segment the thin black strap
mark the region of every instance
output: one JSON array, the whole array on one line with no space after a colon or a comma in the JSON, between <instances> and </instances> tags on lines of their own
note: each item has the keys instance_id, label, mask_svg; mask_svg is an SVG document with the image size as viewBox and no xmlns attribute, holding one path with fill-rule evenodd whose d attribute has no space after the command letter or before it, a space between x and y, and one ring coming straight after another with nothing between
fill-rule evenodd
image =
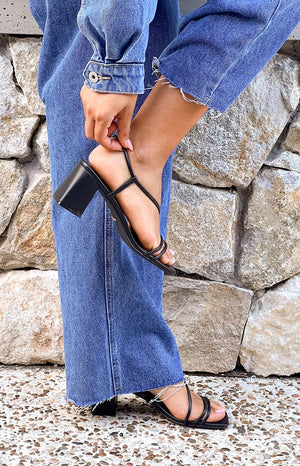
<instances>
[{"instance_id":1,"label":"thin black strap","mask_svg":"<svg viewBox=\"0 0 300 466\"><path fill-rule=\"evenodd\" d=\"M134 176L131 177L131 178L126 181L116 189L108 194L107 196L108 198L112 197L116 195L120 192L125 189L131 184L136 182L137 180L138 179Z\"/></svg>"},{"instance_id":2,"label":"thin black strap","mask_svg":"<svg viewBox=\"0 0 300 466\"><path fill-rule=\"evenodd\" d=\"M186 426L188 423L189 418L192 408L192 400L190 392L188 385L186 385L187 392L188 396L188 400L189 404L188 410L184 423Z\"/></svg>"},{"instance_id":3,"label":"thin black strap","mask_svg":"<svg viewBox=\"0 0 300 466\"><path fill-rule=\"evenodd\" d=\"M203 411L200 417L196 420L198 425L199 424L205 423L205 422L209 417L211 413L211 407L209 399L207 397L200 395L203 401L204 406Z\"/></svg>"},{"instance_id":4,"label":"thin black strap","mask_svg":"<svg viewBox=\"0 0 300 466\"><path fill-rule=\"evenodd\" d=\"M211 413L211 408L210 401L207 397L203 396L201 396L203 401L206 413L204 417L203 418L203 422L205 422L209 417Z\"/></svg>"},{"instance_id":5,"label":"thin black strap","mask_svg":"<svg viewBox=\"0 0 300 466\"><path fill-rule=\"evenodd\" d=\"M163 245L164 245L164 241L161 235L161 240L159 246L154 249L150 251L146 251L148 252L144 255L154 256L152 255L159 251L160 251Z\"/></svg>"},{"instance_id":6,"label":"thin black strap","mask_svg":"<svg viewBox=\"0 0 300 466\"><path fill-rule=\"evenodd\" d=\"M128 153L126 148L122 147L123 151L127 165L128 169L130 173L131 177L130 179L134 179L134 181L137 185L150 200L154 203L160 213L160 207L158 203L154 197L150 194L138 180L134 174L129 157Z\"/></svg>"},{"instance_id":7,"label":"thin black strap","mask_svg":"<svg viewBox=\"0 0 300 466\"><path fill-rule=\"evenodd\" d=\"M137 178L135 182L138 186L150 200L154 203L158 210L159 213L160 211L160 207L158 203L154 197L150 194L138 180Z\"/></svg>"},{"instance_id":8,"label":"thin black strap","mask_svg":"<svg viewBox=\"0 0 300 466\"><path fill-rule=\"evenodd\" d=\"M163 240L164 247L163 248L157 255L153 256L156 259L158 259L166 252L167 248L167 243Z\"/></svg>"},{"instance_id":9,"label":"thin black strap","mask_svg":"<svg viewBox=\"0 0 300 466\"><path fill-rule=\"evenodd\" d=\"M130 172L131 177L134 177L135 176L133 172L130 160L127 149L123 147L122 147L125 158L129 172Z\"/></svg>"}]
</instances>

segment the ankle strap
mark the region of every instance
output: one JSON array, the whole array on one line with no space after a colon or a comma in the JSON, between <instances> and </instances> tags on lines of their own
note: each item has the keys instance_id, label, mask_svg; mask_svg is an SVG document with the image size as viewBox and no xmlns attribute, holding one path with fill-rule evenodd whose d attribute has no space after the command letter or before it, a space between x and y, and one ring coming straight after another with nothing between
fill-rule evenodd
<instances>
[{"instance_id":1,"label":"ankle strap","mask_svg":"<svg viewBox=\"0 0 300 466\"><path fill-rule=\"evenodd\" d=\"M132 178L133 177L136 175L134 175L130 160L127 149L123 147L122 148L124 154L128 169Z\"/></svg>"},{"instance_id":2,"label":"ankle strap","mask_svg":"<svg viewBox=\"0 0 300 466\"><path fill-rule=\"evenodd\" d=\"M131 177L128 181L128 183L125 187L126 182L121 186L117 189L120 190L124 189L132 183L138 184L137 185L143 192L154 204L157 208L160 213L160 207L158 203L154 197L150 194L138 180L134 174L131 164L127 149L123 147L122 148L124 154L128 169L130 173ZM114 194L116 190L115 189ZM113 193L110 194L113 195Z\"/></svg>"},{"instance_id":3,"label":"ankle strap","mask_svg":"<svg viewBox=\"0 0 300 466\"><path fill-rule=\"evenodd\" d=\"M187 382L185 379L184 381L178 384L172 385L167 386L162 389L154 398L149 401L149 405L151 403L158 402L162 402L166 400L176 393L180 388L186 385L187 387ZM177 387L176 390L166 397L167 398L160 399L160 396L170 387Z\"/></svg>"}]
</instances>

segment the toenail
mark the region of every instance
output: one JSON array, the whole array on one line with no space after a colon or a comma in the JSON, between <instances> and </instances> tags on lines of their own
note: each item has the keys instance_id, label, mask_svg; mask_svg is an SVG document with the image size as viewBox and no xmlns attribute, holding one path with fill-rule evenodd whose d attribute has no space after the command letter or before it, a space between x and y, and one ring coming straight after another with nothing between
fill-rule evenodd
<instances>
[{"instance_id":1,"label":"toenail","mask_svg":"<svg viewBox=\"0 0 300 466\"><path fill-rule=\"evenodd\" d=\"M224 412L226 410L223 408L221 409L216 409L215 412L218 413Z\"/></svg>"},{"instance_id":2,"label":"toenail","mask_svg":"<svg viewBox=\"0 0 300 466\"><path fill-rule=\"evenodd\" d=\"M175 251L171 249L170 249L169 250L174 257Z\"/></svg>"}]
</instances>

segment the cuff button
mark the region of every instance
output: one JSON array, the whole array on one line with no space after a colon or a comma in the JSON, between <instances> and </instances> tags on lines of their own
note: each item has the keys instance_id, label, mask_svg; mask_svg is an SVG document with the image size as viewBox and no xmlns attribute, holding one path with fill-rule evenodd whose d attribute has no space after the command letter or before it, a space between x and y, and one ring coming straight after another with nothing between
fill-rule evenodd
<instances>
[{"instance_id":1,"label":"cuff button","mask_svg":"<svg viewBox=\"0 0 300 466\"><path fill-rule=\"evenodd\" d=\"M89 80L93 83L97 83L99 81L99 77L97 73L93 71L92 70L89 74Z\"/></svg>"}]
</instances>

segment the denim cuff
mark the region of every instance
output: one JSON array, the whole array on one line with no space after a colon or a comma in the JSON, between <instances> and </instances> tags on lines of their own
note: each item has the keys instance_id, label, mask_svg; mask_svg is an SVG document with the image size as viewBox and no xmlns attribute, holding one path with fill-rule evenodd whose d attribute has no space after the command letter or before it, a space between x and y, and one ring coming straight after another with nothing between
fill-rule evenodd
<instances>
[{"instance_id":1,"label":"denim cuff","mask_svg":"<svg viewBox=\"0 0 300 466\"><path fill-rule=\"evenodd\" d=\"M107 64L91 60L87 65L83 73L85 79L84 84L91 89L99 92L108 93L137 94L144 94L144 64Z\"/></svg>"}]
</instances>

